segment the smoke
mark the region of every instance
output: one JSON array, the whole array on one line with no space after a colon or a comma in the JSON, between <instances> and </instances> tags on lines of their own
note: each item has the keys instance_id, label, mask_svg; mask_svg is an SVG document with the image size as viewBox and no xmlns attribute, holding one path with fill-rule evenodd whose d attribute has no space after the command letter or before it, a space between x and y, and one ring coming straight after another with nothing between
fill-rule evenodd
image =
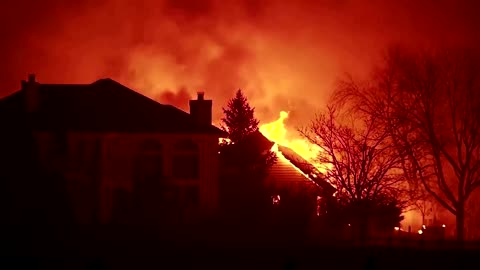
<instances>
[{"instance_id":1,"label":"smoke","mask_svg":"<svg viewBox=\"0 0 480 270\"><path fill-rule=\"evenodd\" d=\"M351 0L291 1L217 0L203 1L171 0L158 1L108 0L99 1L85 0L66 3L60 0L36 1L16 0L8 4L0 4L0 56L2 60L0 78L0 96L19 89L19 81L31 72L36 73L39 81L53 83L88 83L100 78L109 77L150 97L187 109L189 96L194 96L196 91L204 91L214 102L213 118L217 121L221 118L222 108L237 89L242 89L256 110L257 116L263 123L277 119L280 110L290 111L287 125L290 131L308 122L317 110L323 108L339 76L347 71L364 76L387 44L400 41L410 46L434 47L440 44L478 46L480 33L475 12L479 9L478 1L417 1L409 0L396 2L376 0L371 1Z\"/></svg>"},{"instance_id":2,"label":"smoke","mask_svg":"<svg viewBox=\"0 0 480 270\"><path fill-rule=\"evenodd\" d=\"M166 90L163 91L155 98L154 99L163 104L167 104L172 105L187 112L189 111L188 100L190 100L192 97L188 91L185 87L181 87L180 89L176 91Z\"/></svg>"}]
</instances>

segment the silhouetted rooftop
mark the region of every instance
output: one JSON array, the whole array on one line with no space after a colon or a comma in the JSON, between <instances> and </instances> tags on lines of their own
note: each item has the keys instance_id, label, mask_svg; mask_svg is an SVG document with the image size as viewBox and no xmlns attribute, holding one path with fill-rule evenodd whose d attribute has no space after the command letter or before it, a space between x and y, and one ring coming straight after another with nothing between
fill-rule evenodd
<instances>
[{"instance_id":1,"label":"silhouetted rooftop","mask_svg":"<svg viewBox=\"0 0 480 270\"><path fill-rule=\"evenodd\" d=\"M296 167L306 175L319 186L329 194L333 194L336 189L327 181L322 173L312 164L306 160L293 150L287 147L279 145L278 149L283 155L292 165Z\"/></svg>"},{"instance_id":2,"label":"silhouetted rooftop","mask_svg":"<svg viewBox=\"0 0 480 270\"><path fill-rule=\"evenodd\" d=\"M100 132L146 132L175 133L200 133L224 135L223 131L212 125L206 126L198 126L191 115L173 106L161 104L126 87L111 79L102 79L90 84L39 84L39 106L37 111L25 118L27 114L25 110L25 90L20 90L0 100L0 114L4 120L14 121L27 118L29 122L36 130L58 130Z\"/></svg>"},{"instance_id":3,"label":"silhouetted rooftop","mask_svg":"<svg viewBox=\"0 0 480 270\"><path fill-rule=\"evenodd\" d=\"M292 149L284 146L278 145L278 150L287 160L291 166L295 167L303 173L307 177L314 182L319 186L328 194L333 194L336 190L325 178L318 170L315 166L303 158L297 153ZM255 146L255 148L263 151L271 149L275 143L269 140L259 131L258 131L251 134L245 138L242 144L249 144ZM280 169L282 168L277 166L276 169ZM287 170L286 172L291 173Z\"/></svg>"},{"instance_id":4,"label":"silhouetted rooftop","mask_svg":"<svg viewBox=\"0 0 480 270\"><path fill-rule=\"evenodd\" d=\"M269 150L273 147L274 143L269 140L258 130L254 132L245 137L245 138L237 144L240 146L247 145L252 146L256 149L263 151Z\"/></svg>"}]
</instances>

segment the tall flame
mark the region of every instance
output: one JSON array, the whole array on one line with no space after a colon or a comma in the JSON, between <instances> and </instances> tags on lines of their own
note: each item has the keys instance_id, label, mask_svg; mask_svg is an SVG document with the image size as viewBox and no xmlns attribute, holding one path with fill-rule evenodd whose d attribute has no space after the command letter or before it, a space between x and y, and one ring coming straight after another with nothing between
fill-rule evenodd
<instances>
[{"instance_id":1,"label":"tall flame","mask_svg":"<svg viewBox=\"0 0 480 270\"><path fill-rule=\"evenodd\" d=\"M259 129L262 134L268 139L280 145L285 146L290 148L302 157L308 161L313 162L317 156L319 152L319 147L315 145L311 144L305 140L301 139L287 139L287 130L285 126L284 121L289 117L289 112L281 111L278 119L272 122L261 125Z\"/></svg>"}]
</instances>

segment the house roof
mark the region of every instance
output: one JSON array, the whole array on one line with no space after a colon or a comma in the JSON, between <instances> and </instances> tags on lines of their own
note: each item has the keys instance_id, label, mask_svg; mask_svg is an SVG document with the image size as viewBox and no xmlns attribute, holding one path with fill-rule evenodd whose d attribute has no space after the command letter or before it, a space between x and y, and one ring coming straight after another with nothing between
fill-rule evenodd
<instances>
[{"instance_id":1,"label":"house roof","mask_svg":"<svg viewBox=\"0 0 480 270\"><path fill-rule=\"evenodd\" d=\"M283 146L279 145L278 150L292 165L302 171L304 175L323 189L326 193L331 194L335 193L336 188L331 185L330 183L316 167L312 164L300 156L300 155L290 148Z\"/></svg>"},{"instance_id":2,"label":"house roof","mask_svg":"<svg viewBox=\"0 0 480 270\"><path fill-rule=\"evenodd\" d=\"M283 187L293 188L297 187L310 189L316 187L315 183L308 178L302 171L297 168L287 159L279 153L277 153L278 158L276 163L272 166L270 170L269 177L274 181L276 186Z\"/></svg>"},{"instance_id":3,"label":"house roof","mask_svg":"<svg viewBox=\"0 0 480 270\"><path fill-rule=\"evenodd\" d=\"M333 194L336 190L318 170L315 166L303 158L292 149L284 146L278 145L277 155L279 158L276 164L272 168L270 174L272 176L278 181L291 182L296 182L298 183L303 182L307 185L317 185L327 194ZM266 150L270 150L275 143L267 139L261 132L257 131L249 135L242 143L247 143L251 145L256 145L255 149Z\"/></svg>"},{"instance_id":4,"label":"house roof","mask_svg":"<svg viewBox=\"0 0 480 270\"><path fill-rule=\"evenodd\" d=\"M242 146L247 145L256 149L260 151L270 150L273 147L274 143L266 138L259 130L256 131L246 136L242 141L238 142L237 146L240 147L244 147Z\"/></svg>"},{"instance_id":5,"label":"house roof","mask_svg":"<svg viewBox=\"0 0 480 270\"><path fill-rule=\"evenodd\" d=\"M224 135L223 131L212 125L206 126L198 126L191 115L173 106L161 104L143 95L134 91L111 79L102 79L90 84L39 84L39 106L37 111L26 118L35 129L42 130L57 130L103 132L144 132L173 133L199 133ZM0 100L0 114L4 120L22 119L27 115L25 111L25 90L20 90Z\"/></svg>"}]
</instances>

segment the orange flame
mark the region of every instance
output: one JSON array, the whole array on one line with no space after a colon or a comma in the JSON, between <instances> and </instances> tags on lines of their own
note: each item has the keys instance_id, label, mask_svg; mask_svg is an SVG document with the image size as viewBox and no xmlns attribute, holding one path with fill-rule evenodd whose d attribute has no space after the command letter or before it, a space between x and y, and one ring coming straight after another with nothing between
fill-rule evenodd
<instances>
[{"instance_id":1,"label":"orange flame","mask_svg":"<svg viewBox=\"0 0 480 270\"><path fill-rule=\"evenodd\" d=\"M281 111L278 119L272 122L261 125L259 129L262 134L268 139L280 145L285 146L290 148L302 157L308 161L313 162L317 156L319 152L319 147L311 144L305 140L301 139L287 139L287 130L285 126L284 121L288 118L289 112Z\"/></svg>"}]
</instances>

